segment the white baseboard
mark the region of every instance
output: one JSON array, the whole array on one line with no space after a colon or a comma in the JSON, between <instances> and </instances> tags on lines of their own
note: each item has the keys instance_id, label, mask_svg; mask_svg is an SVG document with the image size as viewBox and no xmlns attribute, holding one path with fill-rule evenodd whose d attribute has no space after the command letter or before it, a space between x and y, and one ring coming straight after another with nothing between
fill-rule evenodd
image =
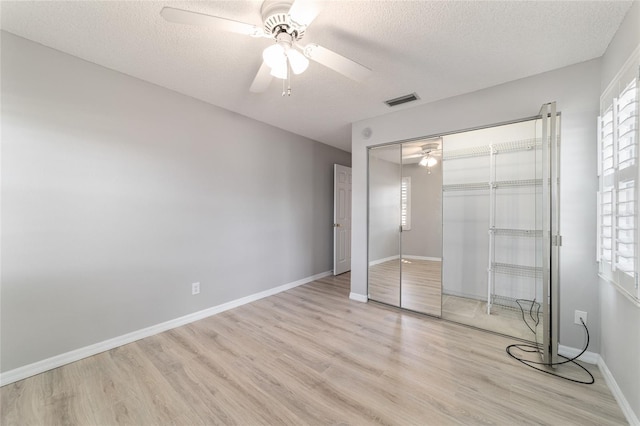
<instances>
[{"instance_id":1,"label":"white baseboard","mask_svg":"<svg viewBox=\"0 0 640 426\"><path fill-rule=\"evenodd\" d=\"M360 294L351 292L349 296L349 299L360 302L365 303L369 302L368 301L368 297L365 295Z\"/></svg>"},{"instance_id":2,"label":"white baseboard","mask_svg":"<svg viewBox=\"0 0 640 426\"><path fill-rule=\"evenodd\" d=\"M448 289L443 289L443 296L451 296L465 298L475 300L482 302L486 302L487 298L486 294L480 295L476 295L465 293L455 291Z\"/></svg>"},{"instance_id":3,"label":"white baseboard","mask_svg":"<svg viewBox=\"0 0 640 426\"><path fill-rule=\"evenodd\" d=\"M587 351L579 357L578 360L589 364L597 365L600 359L600 355L593 352ZM562 345L558 345L558 353L563 356L570 358L577 356L582 350Z\"/></svg>"},{"instance_id":4,"label":"white baseboard","mask_svg":"<svg viewBox=\"0 0 640 426\"><path fill-rule=\"evenodd\" d=\"M71 351L4 372L0 374L0 386L4 386L26 378L117 347L199 320L258 300L331 275L333 271L327 271L303 279L247 296L155 325L78 349Z\"/></svg>"},{"instance_id":5,"label":"white baseboard","mask_svg":"<svg viewBox=\"0 0 640 426\"><path fill-rule=\"evenodd\" d=\"M399 255L396 255L392 256L375 260L369 262L369 266L374 266L379 264L384 263L388 261L399 259L400 257Z\"/></svg>"},{"instance_id":6,"label":"white baseboard","mask_svg":"<svg viewBox=\"0 0 640 426\"><path fill-rule=\"evenodd\" d=\"M597 364L608 386L626 418L631 426L640 426L640 420L632 408L619 387L615 379L602 358L599 355Z\"/></svg>"},{"instance_id":7,"label":"white baseboard","mask_svg":"<svg viewBox=\"0 0 640 426\"><path fill-rule=\"evenodd\" d=\"M640 426L640 420L634 412L618 385L615 379L602 358L599 354L587 351L577 359L590 364L597 365L613 395L630 425L635 426ZM560 345L558 347L558 353L566 357L573 358L581 352L581 349Z\"/></svg>"},{"instance_id":8,"label":"white baseboard","mask_svg":"<svg viewBox=\"0 0 640 426\"><path fill-rule=\"evenodd\" d=\"M403 255L402 258L418 260L437 261L442 261L442 259L437 257L429 257L413 255ZM400 259L400 255L396 255L388 257L374 260L369 262L369 266L373 266L393 260Z\"/></svg>"},{"instance_id":9,"label":"white baseboard","mask_svg":"<svg viewBox=\"0 0 640 426\"><path fill-rule=\"evenodd\" d=\"M441 262L442 260L441 258L437 257L418 256L416 255L404 255L401 257L408 259L421 260L432 261L436 261Z\"/></svg>"}]
</instances>

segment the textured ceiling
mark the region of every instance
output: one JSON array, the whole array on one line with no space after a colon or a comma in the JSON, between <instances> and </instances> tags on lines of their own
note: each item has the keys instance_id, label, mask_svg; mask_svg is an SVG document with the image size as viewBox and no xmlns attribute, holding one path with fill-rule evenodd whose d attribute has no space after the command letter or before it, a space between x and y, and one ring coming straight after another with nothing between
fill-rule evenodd
<instances>
[{"instance_id":1,"label":"textured ceiling","mask_svg":"<svg viewBox=\"0 0 640 426\"><path fill-rule=\"evenodd\" d=\"M363 83L357 83L312 61L307 71L292 80L292 97L282 98L280 80L274 80L266 93L254 94L248 90L261 62L261 52L271 41L204 28L167 23L159 14L162 7L169 6L220 16L261 26L260 1L43 1L1 1L1 29L98 64L156 84L350 152L352 122L448 97L477 90L598 57L602 55L631 5L629 1L344 1L321 1L321 13L308 29L303 41L320 44L373 69L373 75ZM413 92L419 95L420 101L390 109L382 101Z\"/></svg>"}]
</instances>

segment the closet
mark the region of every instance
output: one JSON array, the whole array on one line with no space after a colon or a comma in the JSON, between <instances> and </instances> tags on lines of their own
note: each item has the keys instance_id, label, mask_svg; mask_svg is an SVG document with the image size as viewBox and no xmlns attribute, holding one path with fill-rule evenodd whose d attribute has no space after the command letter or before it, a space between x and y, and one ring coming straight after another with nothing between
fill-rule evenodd
<instances>
[{"instance_id":1,"label":"closet","mask_svg":"<svg viewBox=\"0 0 640 426\"><path fill-rule=\"evenodd\" d=\"M543 347L545 360L553 361L557 355L558 249L561 243L558 212L559 202L559 117L553 103L542 106L539 116L507 124L369 148L369 246L368 293L371 300L524 339L537 342Z\"/></svg>"}]
</instances>

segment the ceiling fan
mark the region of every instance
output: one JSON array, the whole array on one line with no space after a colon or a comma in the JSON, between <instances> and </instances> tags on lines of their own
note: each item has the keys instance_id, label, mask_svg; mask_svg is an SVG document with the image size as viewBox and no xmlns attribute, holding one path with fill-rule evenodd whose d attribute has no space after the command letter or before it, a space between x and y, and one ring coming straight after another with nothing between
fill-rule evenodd
<instances>
[{"instance_id":1,"label":"ceiling fan","mask_svg":"<svg viewBox=\"0 0 640 426\"><path fill-rule=\"evenodd\" d=\"M300 42L307 28L320 12L318 2L306 0L265 0L262 6L261 11L263 22L262 27L225 18L171 7L164 7L160 13L165 20L174 23L212 27L219 30L247 35L256 38L268 38L275 42L263 51L263 61L250 87L251 92L258 93L266 90L274 77L284 80L290 80L291 74L299 74L305 71L309 64L310 59L360 83L372 73L370 69L333 51L313 43L302 46ZM291 95L290 84L285 94Z\"/></svg>"},{"instance_id":2,"label":"ceiling fan","mask_svg":"<svg viewBox=\"0 0 640 426\"><path fill-rule=\"evenodd\" d=\"M430 169L436 165L438 161L438 158L442 156L441 139L438 138L436 141L428 142L421 146L419 151L413 154L407 155L402 158L405 159L413 159L420 158L417 165L421 166L426 167L430 174Z\"/></svg>"}]
</instances>

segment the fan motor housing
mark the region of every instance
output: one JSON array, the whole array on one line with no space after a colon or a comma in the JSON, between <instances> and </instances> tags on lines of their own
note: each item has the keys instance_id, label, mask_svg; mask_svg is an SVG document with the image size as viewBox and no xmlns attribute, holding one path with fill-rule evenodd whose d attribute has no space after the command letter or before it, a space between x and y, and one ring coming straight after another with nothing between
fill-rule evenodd
<instances>
[{"instance_id":1,"label":"fan motor housing","mask_svg":"<svg viewBox=\"0 0 640 426\"><path fill-rule=\"evenodd\" d=\"M428 153L432 151L440 149L440 144L439 140L434 142L429 142L424 145L422 145L421 149L424 154Z\"/></svg>"},{"instance_id":2,"label":"fan motor housing","mask_svg":"<svg viewBox=\"0 0 640 426\"><path fill-rule=\"evenodd\" d=\"M271 35L275 37L279 32L284 31L292 35L295 40L299 40L303 37L305 32L304 29L296 28L293 27L290 21L288 13L293 1L272 0L268 0L263 3L261 11L264 27L265 34Z\"/></svg>"}]
</instances>

